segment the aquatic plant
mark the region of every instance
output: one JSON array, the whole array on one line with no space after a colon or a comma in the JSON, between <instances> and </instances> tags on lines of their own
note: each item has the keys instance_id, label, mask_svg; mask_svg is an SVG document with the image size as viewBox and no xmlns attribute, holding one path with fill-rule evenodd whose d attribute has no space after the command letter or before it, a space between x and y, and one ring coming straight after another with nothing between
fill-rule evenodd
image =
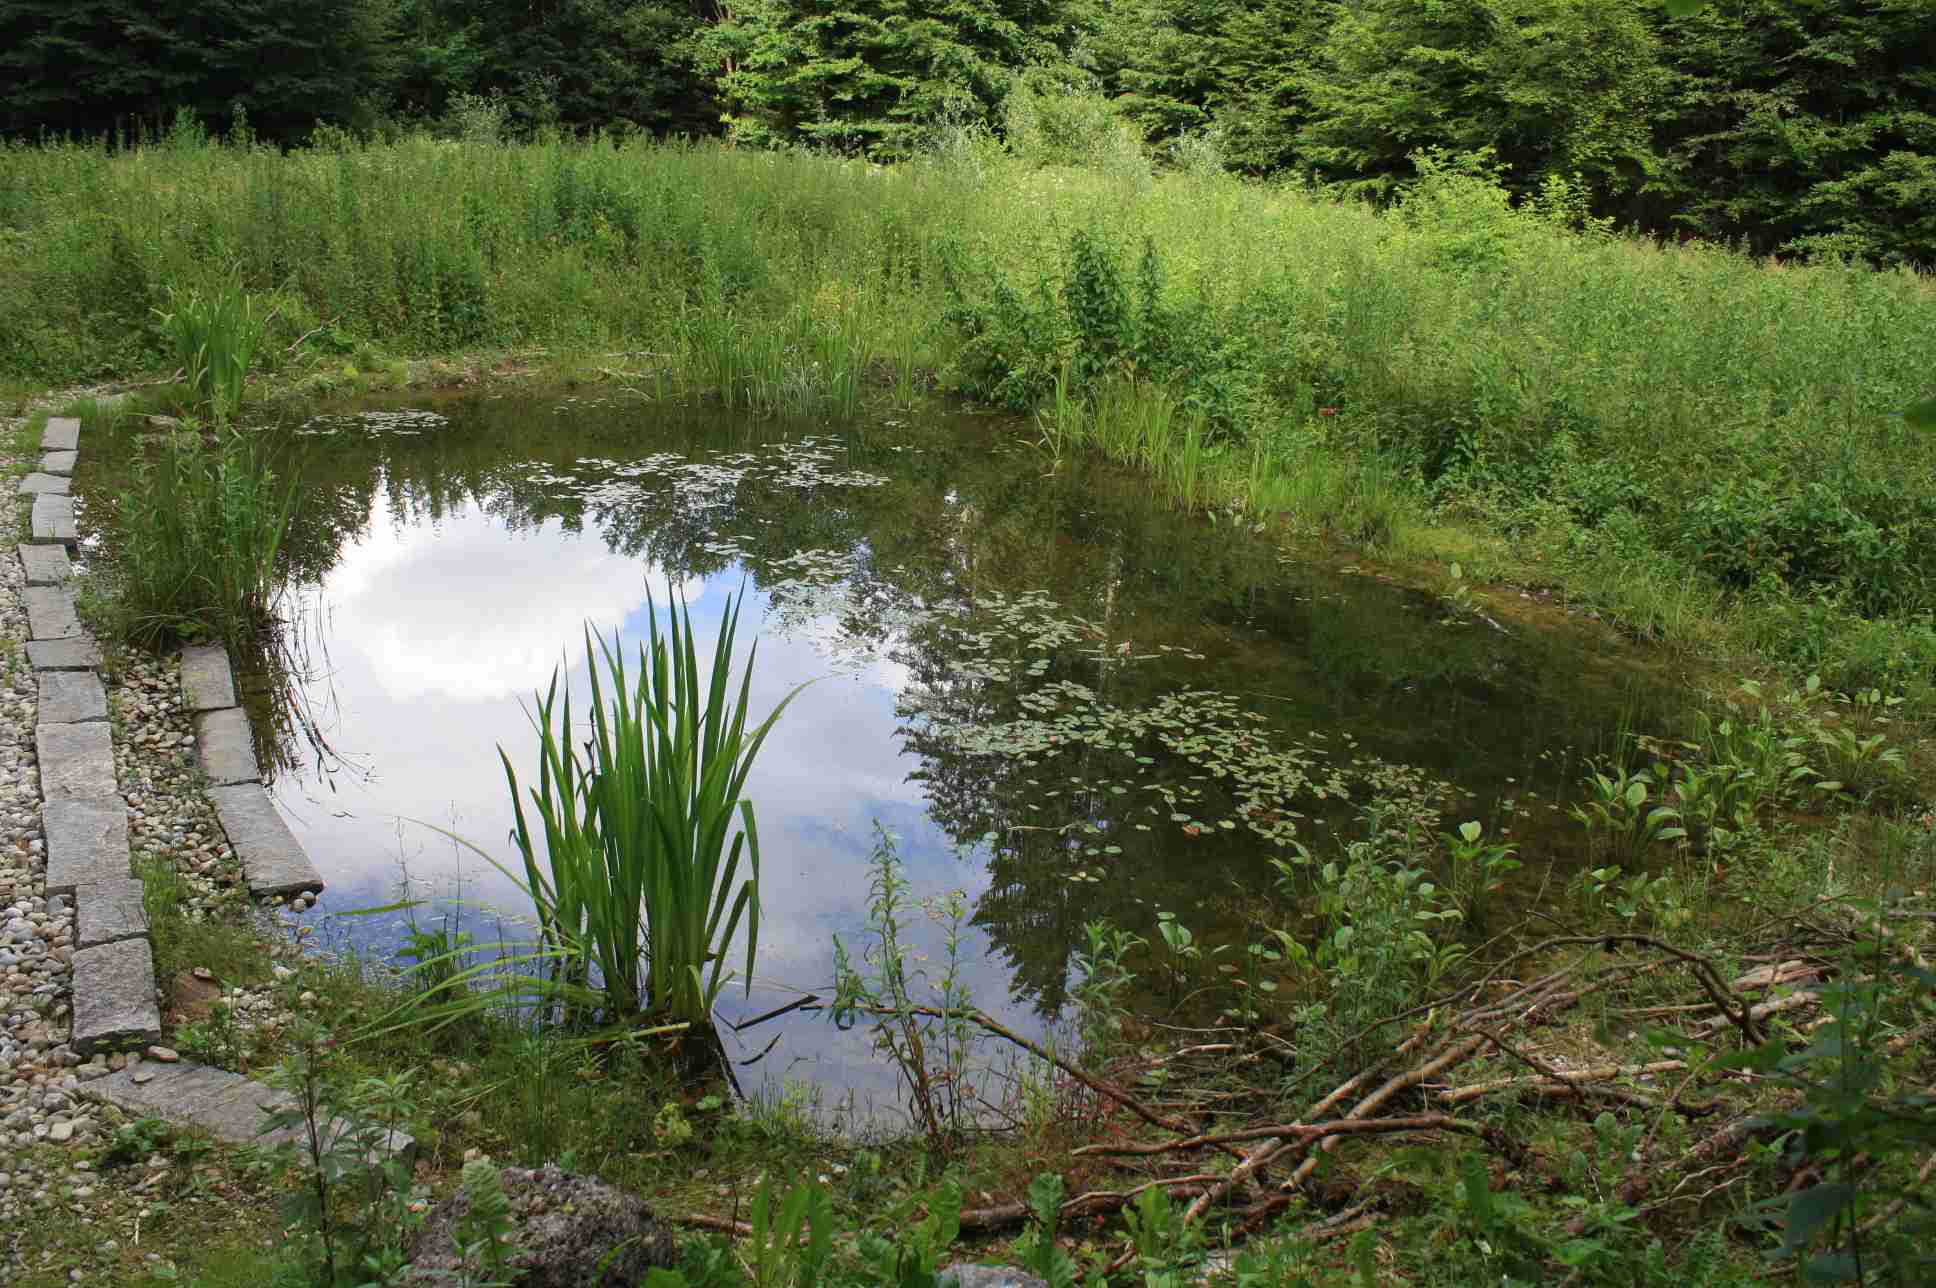
<instances>
[{"instance_id":1,"label":"aquatic plant","mask_svg":"<svg viewBox=\"0 0 1936 1288\"><path fill-rule=\"evenodd\" d=\"M154 310L169 342L189 394L218 423L226 422L239 407L245 382L266 332L266 319L258 310L254 301L236 282L227 281L205 294L198 288L168 287L170 311Z\"/></svg>"},{"instance_id":2,"label":"aquatic plant","mask_svg":"<svg viewBox=\"0 0 1936 1288\"><path fill-rule=\"evenodd\" d=\"M218 422L206 434L192 418L167 433L153 459L138 455L116 509L114 549L117 589L110 617L118 633L138 643L212 634L237 644L269 624L281 589L277 563L296 503L296 483L271 467L267 453L251 435Z\"/></svg>"},{"instance_id":3,"label":"aquatic plant","mask_svg":"<svg viewBox=\"0 0 1936 1288\"><path fill-rule=\"evenodd\" d=\"M541 949L560 983L597 990L607 1021L651 1013L701 1025L730 975L725 960L743 921L746 929L745 975L748 985L758 949L760 848L752 804L741 793L764 739L800 688L795 688L758 725L749 725L750 685L757 645L747 654L736 696L731 687L741 595L727 600L708 673L701 673L689 609L681 599L669 603L663 632L656 602L648 597L647 635L631 668L616 636L609 642L587 629L586 656L591 688L591 736L581 745L574 740L571 697L558 671L532 717L541 739L537 784L527 792L539 825L534 829L511 757L499 749L517 813L513 836L525 869L522 884L537 910Z\"/></svg>"}]
</instances>

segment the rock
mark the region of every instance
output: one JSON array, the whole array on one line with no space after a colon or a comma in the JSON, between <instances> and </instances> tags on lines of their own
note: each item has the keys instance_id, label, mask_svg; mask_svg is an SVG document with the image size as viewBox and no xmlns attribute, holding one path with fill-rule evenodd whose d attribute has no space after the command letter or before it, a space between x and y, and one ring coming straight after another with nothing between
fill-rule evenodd
<instances>
[{"instance_id":1,"label":"rock","mask_svg":"<svg viewBox=\"0 0 1936 1288\"><path fill-rule=\"evenodd\" d=\"M147 1058L163 1063L176 1063L179 1059L179 1054L171 1048L155 1045L147 1048L146 1053Z\"/></svg>"},{"instance_id":2,"label":"rock","mask_svg":"<svg viewBox=\"0 0 1936 1288\"><path fill-rule=\"evenodd\" d=\"M1050 1288L1046 1281L1034 1275L1008 1267L976 1265L967 1263L955 1263L941 1269L937 1277L940 1288Z\"/></svg>"},{"instance_id":3,"label":"rock","mask_svg":"<svg viewBox=\"0 0 1936 1288\"><path fill-rule=\"evenodd\" d=\"M678 1250L671 1229L654 1219L643 1200L595 1179L569 1174L552 1165L539 1169L504 1169L501 1176L510 1205L518 1250L510 1259L511 1279L520 1288L620 1288L641 1282L648 1268L670 1268L678 1263ZM469 1205L461 1191L434 1207L408 1252L412 1268L402 1283L417 1288L452 1283L463 1271L453 1236ZM616 1250L601 1274L599 1265Z\"/></svg>"}]
</instances>

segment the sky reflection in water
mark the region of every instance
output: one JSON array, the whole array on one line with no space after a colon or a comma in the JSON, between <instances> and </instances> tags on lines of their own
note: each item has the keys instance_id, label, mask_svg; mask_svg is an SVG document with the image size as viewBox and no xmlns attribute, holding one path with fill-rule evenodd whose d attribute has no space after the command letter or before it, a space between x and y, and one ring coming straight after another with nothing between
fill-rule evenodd
<instances>
[{"instance_id":1,"label":"sky reflection in water","mask_svg":"<svg viewBox=\"0 0 1936 1288\"><path fill-rule=\"evenodd\" d=\"M562 659L581 693L585 625L639 639L647 595L678 587L709 650L727 593L749 587L741 650L759 627L754 713L813 679L769 738L749 782L764 850L759 981L751 1000L728 991L728 1020L830 985L834 934L854 944L863 924L875 820L898 835L916 896L963 890L970 909L966 980L979 1003L1011 1024L1037 1030L1060 1004L1082 922L1102 915L1147 934L1160 907L1213 934L1243 924L1289 829L1321 851L1374 790L1438 791L1457 817L1490 817L1499 799L1558 794L1623 709L1643 722L1651 690L1635 688L1626 654L1601 634L1449 626L1430 597L1288 560L1270 543L1175 514L1133 477L1093 464L1050 476L998 426L971 417L862 427L843 439L820 427L765 426L646 407L524 403L471 398L441 411L318 419L291 440L306 492L295 558L306 574L298 616L315 665L301 692L342 766L330 773L303 739L282 737L274 793L328 881L325 930L380 950L397 943L396 919L329 916L394 899L403 871L428 892L521 912L513 884L433 829L445 828L515 866L500 745L523 773L537 746L525 709ZM794 1016L752 1081L798 1076L877 1104L893 1103L893 1080L858 1033L838 1034L823 1017ZM1517 824L1530 849L1559 834L1546 805ZM923 924L918 941L936 967L937 931ZM490 941L490 919L471 909L466 928ZM747 1055L767 1044L771 1026L745 1036Z\"/></svg>"}]
</instances>

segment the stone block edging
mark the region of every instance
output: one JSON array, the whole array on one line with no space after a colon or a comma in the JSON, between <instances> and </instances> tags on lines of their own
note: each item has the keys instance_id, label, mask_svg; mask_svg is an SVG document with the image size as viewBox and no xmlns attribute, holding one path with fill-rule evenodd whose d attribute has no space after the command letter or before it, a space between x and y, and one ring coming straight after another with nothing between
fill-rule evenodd
<instances>
[{"instance_id":1,"label":"stone block edging","mask_svg":"<svg viewBox=\"0 0 1936 1288\"><path fill-rule=\"evenodd\" d=\"M231 663L224 645L211 643L186 646L182 654L181 677L184 703L195 715L198 760L210 784L205 793L240 864L249 890L254 897L284 897L321 891L324 881L270 799L254 751L253 731L246 709L239 704Z\"/></svg>"},{"instance_id":2,"label":"stone block edging","mask_svg":"<svg viewBox=\"0 0 1936 1288\"><path fill-rule=\"evenodd\" d=\"M50 417L42 434L42 471L21 481L19 495L32 498L29 542L16 547L25 582L22 599L29 623L28 660L38 680L35 743L46 859L43 893L72 899L77 933L71 965L71 1049L82 1056L159 1040L160 1019L153 959L139 883L133 875L126 806L120 794L99 649L75 613L68 551L78 540L69 480L77 458L81 428L78 419Z\"/></svg>"}]
</instances>

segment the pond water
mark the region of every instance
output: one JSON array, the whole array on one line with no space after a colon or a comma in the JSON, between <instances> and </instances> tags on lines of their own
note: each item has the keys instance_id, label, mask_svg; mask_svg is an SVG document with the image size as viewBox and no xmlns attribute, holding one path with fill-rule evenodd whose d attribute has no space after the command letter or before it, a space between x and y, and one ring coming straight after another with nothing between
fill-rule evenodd
<instances>
[{"instance_id":1,"label":"pond water","mask_svg":"<svg viewBox=\"0 0 1936 1288\"><path fill-rule=\"evenodd\" d=\"M1533 878L1572 858L1559 804L1620 721L1646 725L1666 694L1642 681L1630 650L1596 626L1454 623L1433 597L1295 553L1238 526L1177 514L1139 478L1094 461L1050 466L1007 422L969 415L877 418L850 426L760 421L606 395L552 396L468 394L364 405L278 430L303 492L292 544L297 700L261 717L279 806L327 879L322 932L383 951L400 941L399 918L340 915L391 901L403 886L441 900L460 894L465 927L489 943L501 930L478 906L522 912L516 887L435 829L443 828L516 867L500 747L522 771L536 762L528 707L559 664L582 687L586 627L638 640L649 595L683 594L707 650L727 594L747 589L741 649L757 627L756 714L811 679L770 737L749 781L765 855L757 987L725 995L725 1019L753 1016L832 982L832 936L860 937L877 824L896 835L916 895L963 892L966 981L980 1005L1014 1025L1038 1031L1061 1006L1082 924L1101 916L1148 936L1161 909L1207 936L1229 933L1272 887L1269 861L1295 838L1323 855L1378 793L1431 797L1450 824L1471 817L1514 828ZM771 1086L793 1077L875 1104L893 1097L892 1073L823 1017L798 1015L727 1040L743 1056L780 1042L745 1075ZM940 930L923 921L917 940L938 968Z\"/></svg>"}]
</instances>

